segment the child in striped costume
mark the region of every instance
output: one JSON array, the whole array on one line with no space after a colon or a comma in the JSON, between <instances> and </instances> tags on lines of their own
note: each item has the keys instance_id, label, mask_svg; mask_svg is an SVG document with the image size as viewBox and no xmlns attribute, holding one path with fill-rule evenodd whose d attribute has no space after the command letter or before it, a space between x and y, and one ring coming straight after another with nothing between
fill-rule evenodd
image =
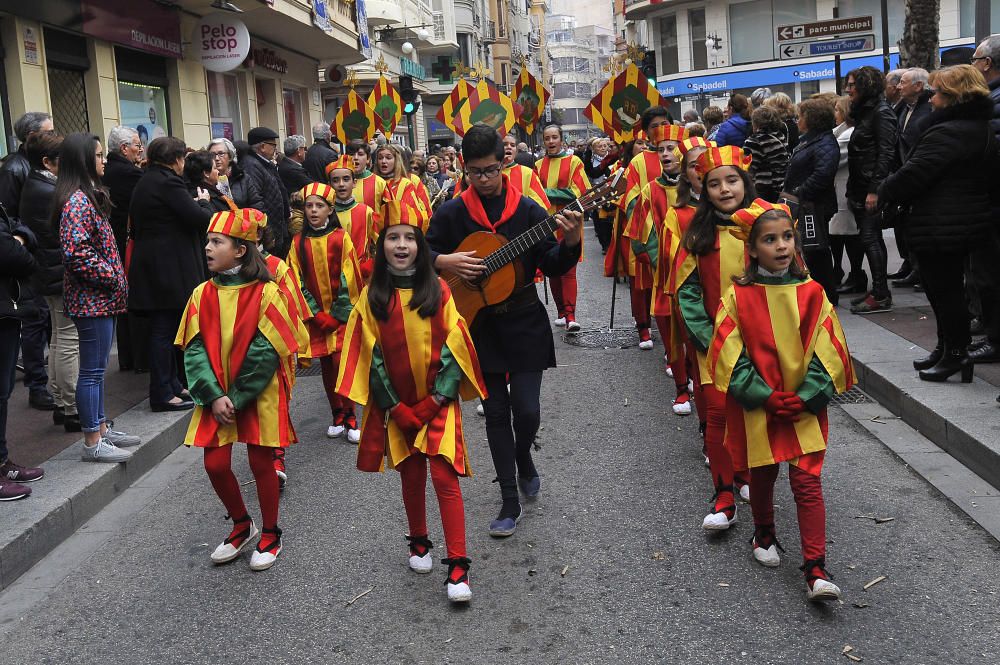
<instances>
[{"instance_id":1,"label":"child in striped costume","mask_svg":"<svg viewBox=\"0 0 1000 665\"><path fill-rule=\"evenodd\" d=\"M328 180L336 195L334 210L340 223L352 240L359 262L363 278L370 276L373 263L371 252L378 235L378 217L373 209L355 197L355 180L353 168L353 157L342 156L327 166Z\"/></svg>"},{"instance_id":2,"label":"child in striped costume","mask_svg":"<svg viewBox=\"0 0 1000 665\"><path fill-rule=\"evenodd\" d=\"M465 539L464 505L457 477L471 475L459 400L485 396L484 383L469 330L454 305L447 285L436 276L422 231L421 213L402 202L387 202L388 218L377 243L375 264L371 282L364 289L349 319L337 388L342 396L364 405L357 465L361 471L382 472L385 461L401 475L404 505L409 527L409 568L418 573L431 573L433 564L426 520L425 493L428 466L440 509L448 556L447 594L452 603L471 600Z\"/></svg>"},{"instance_id":3,"label":"child in striped costume","mask_svg":"<svg viewBox=\"0 0 1000 665\"><path fill-rule=\"evenodd\" d=\"M353 404L336 393L336 372L343 340L343 323L347 321L362 286L361 273L351 236L342 228L335 212L336 193L330 186L320 183L313 183L300 190L305 208L305 223L302 231L292 239L288 260L289 265L296 274L311 315L307 323L310 340L309 358L320 359L323 380L332 416L332 422L327 431L328 438L338 438L345 435L350 443L358 443L360 435Z\"/></svg>"},{"instance_id":4,"label":"child in striped costume","mask_svg":"<svg viewBox=\"0 0 1000 665\"><path fill-rule=\"evenodd\" d=\"M174 343L184 349L184 362L190 392L196 404L184 444L204 448L204 465L215 490L235 524L231 533L213 552L210 559L217 564L233 561L260 532L262 536L251 558L250 569L258 571L271 567L281 551L281 531L278 527L279 484L273 465L272 449L297 442L288 409L291 385L288 360L298 351L297 326L257 247L260 223L267 218L254 208L216 213L210 221L206 248L207 266L216 276L193 289ZM244 504L237 479L231 469L232 443L246 443L262 516L262 529L259 533Z\"/></svg>"},{"instance_id":5,"label":"child in striped costume","mask_svg":"<svg viewBox=\"0 0 1000 665\"><path fill-rule=\"evenodd\" d=\"M707 362L717 390L726 393L726 445L736 470L751 470L751 503L755 528L752 546L753 559L770 568L780 565L774 522L773 489L781 462L789 463L789 479L797 511L808 598L814 601L839 599L841 594L825 569L825 508L820 477L828 436L827 405L834 393L846 392L854 383L854 373L843 330L822 286L810 279L801 262L798 238L788 207L757 198L749 207L737 211L730 217L736 225L729 233L746 241L750 260L746 273L734 278L723 294Z\"/></svg>"}]
</instances>

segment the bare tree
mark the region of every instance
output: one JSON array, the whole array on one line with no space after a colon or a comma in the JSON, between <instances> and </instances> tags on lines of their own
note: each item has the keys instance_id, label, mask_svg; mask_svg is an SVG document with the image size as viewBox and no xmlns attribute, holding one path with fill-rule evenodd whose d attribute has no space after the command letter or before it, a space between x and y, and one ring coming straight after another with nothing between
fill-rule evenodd
<instances>
[{"instance_id":1,"label":"bare tree","mask_svg":"<svg viewBox=\"0 0 1000 665\"><path fill-rule=\"evenodd\" d=\"M919 67L930 71L937 68L939 63L939 28L940 0L906 0L904 27L902 38L899 42L900 68Z\"/></svg>"}]
</instances>

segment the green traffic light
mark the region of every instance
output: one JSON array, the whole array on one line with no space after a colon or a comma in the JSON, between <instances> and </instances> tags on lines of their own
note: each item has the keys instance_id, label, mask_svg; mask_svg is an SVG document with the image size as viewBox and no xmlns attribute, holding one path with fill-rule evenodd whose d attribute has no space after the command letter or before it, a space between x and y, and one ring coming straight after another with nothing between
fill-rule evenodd
<instances>
[{"instance_id":1,"label":"green traffic light","mask_svg":"<svg viewBox=\"0 0 1000 665\"><path fill-rule=\"evenodd\" d=\"M408 102L404 104L403 110L404 114L411 114L415 112L415 106L412 102Z\"/></svg>"}]
</instances>

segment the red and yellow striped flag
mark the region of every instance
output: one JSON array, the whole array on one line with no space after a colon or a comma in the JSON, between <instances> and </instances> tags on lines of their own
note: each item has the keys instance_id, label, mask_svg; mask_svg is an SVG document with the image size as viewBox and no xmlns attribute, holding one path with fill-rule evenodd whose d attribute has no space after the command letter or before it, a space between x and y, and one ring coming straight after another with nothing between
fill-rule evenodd
<instances>
[{"instance_id":1,"label":"red and yellow striped flag","mask_svg":"<svg viewBox=\"0 0 1000 665\"><path fill-rule=\"evenodd\" d=\"M599 129L612 136L619 142L632 140L636 130L640 129L640 119L643 112L653 106L667 106L667 102L633 62L614 79L610 80L590 102L584 111L584 115L590 119Z\"/></svg>"},{"instance_id":2,"label":"red and yellow striped flag","mask_svg":"<svg viewBox=\"0 0 1000 665\"><path fill-rule=\"evenodd\" d=\"M460 107L454 120L456 134L462 136L473 126L477 124L483 124L499 131L505 135L517 124L517 120L522 110L521 106L513 102L510 97L501 92L485 80L481 80L474 88L470 88L468 102Z\"/></svg>"},{"instance_id":3,"label":"red and yellow striped flag","mask_svg":"<svg viewBox=\"0 0 1000 665\"><path fill-rule=\"evenodd\" d=\"M455 124L455 120L461 107L467 102L472 88L465 79L459 79L449 95L444 101L436 116L439 121L453 131L457 131Z\"/></svg>"},{"instance_id":4,"label":"red and yellow striped flag","mask_svg":"<svg viewBox=\"0 0 1000 665\"><path fill-rule=\"evenodd\" d=\"M544 109L551 94L526 68L522 68L519 76L512 89L512 97L516 104L520 105L522 109L517 118L517 123L530 135L534 130L535 126L542 117Z\"/></svg>"},{"instance_id":5,"label":"red and yellow striped flag","mask_svg":"<svg viewBox=\"0 0 1000 665\"><path fill-rule=\"evenodd\" d=\"M380 75L379 79L372 91L367 99L367 103L375 112L376 119L383 134L391 136L402 116L402 100L397 90L388 79Z\"/></svg>"},{"instance_id":6,"label":"red and yellow striped flag","mask_svg":"<svg viewBox=\"0 0 1000 665\"><path fill-rule=\"evenodd\" d=\"M350 89L344 103L338 111L332 124L333 132L340 142L346 144L353 140L369 141L374 135L379 126L379 121L374 110L357 93L354 89Z\"/></svg>"}]
</instances>

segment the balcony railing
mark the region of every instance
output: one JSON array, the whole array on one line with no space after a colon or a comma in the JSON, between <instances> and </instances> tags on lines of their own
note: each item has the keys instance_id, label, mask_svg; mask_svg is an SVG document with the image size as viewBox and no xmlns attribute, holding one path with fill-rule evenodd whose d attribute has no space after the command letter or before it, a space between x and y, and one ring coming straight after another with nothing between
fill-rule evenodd
<instances>
[{"instance_id":1,"label":"balcony railing","mask_svg":"<svg viewBox=\"0 0 1000 665\"><path fill-rule=\"evenodd\" d=\"M492 43L496 42L497 36L496 23L493 21L487 21L485 27L483 31L483 41L486 43Z\"/></svg>"}]
</instances>

